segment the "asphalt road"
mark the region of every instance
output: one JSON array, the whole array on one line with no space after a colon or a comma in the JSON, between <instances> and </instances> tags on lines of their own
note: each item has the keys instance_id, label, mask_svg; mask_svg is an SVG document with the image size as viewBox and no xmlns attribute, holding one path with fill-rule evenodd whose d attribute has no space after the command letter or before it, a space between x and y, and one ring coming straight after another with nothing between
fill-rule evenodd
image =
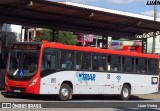
<instances>
[{"instance_id":1,"label":"asphalt road","mask_svg":"<svg viewBox=\"0 0 160 111\"><path fill-rule=\"evenodd\" d=\"M58 101L56 96L50 96L42 95L44 96L30 95L23 95L13 96L13 95L5 97L6 96L5 93L4 94L2 90L2 94L0 94L0 101L1 105L0 105L2 108L2 103L8 103L12 104L12 108L14 108L15 109L6 108L0 109L0 111L31 111L29 110L36 111L80 111L91 111L89 110L96 111L141 111L143 108L143 111L159 111L160 109L160 94L159 94L139 95L131 97L131 100L127 101L122 101L116 96L73 96L73 99L69 101L64 102L60 101ZM146 106L147 107L140 107L140 109L138 105L145 105L147 104L151 104L154 106L150 107ZM29 107L32 105L38 105L36 106ZM159 109L155 106L157 105L159 108ZM21 106L17 106L20 104L21 104ZM21 108L25 108L26 109L21 109ZM41 108L42 106L42 109L38 109ZM30 108L32 109L27 109Z\"/></svg>"}]
</instances>

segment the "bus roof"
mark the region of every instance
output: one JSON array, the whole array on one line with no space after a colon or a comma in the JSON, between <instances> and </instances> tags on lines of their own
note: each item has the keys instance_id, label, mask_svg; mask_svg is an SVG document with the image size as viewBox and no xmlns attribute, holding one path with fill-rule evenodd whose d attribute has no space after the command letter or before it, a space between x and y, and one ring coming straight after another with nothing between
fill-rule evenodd
<instances>
[{"instance_id":1,"label":"bus roof","mask_svg":"<svg viewBox=\"0 0 160 111\"><path fill-rule=\"evenodd\" d=\"M110 54L119 55L128 56L137 57L150 58L154 58L158 59L159 57L158 55L150 54L146 54L134 52L125 51L121 51L108 49L104 49L89 47L83 47L79 46L65 45L60 43L50 42L44 42L43 44L42 42L42 47L46 48L48 47L60 49L72 50L77 51L92 52L99 53Z\"/></svg>"}]
</instances>

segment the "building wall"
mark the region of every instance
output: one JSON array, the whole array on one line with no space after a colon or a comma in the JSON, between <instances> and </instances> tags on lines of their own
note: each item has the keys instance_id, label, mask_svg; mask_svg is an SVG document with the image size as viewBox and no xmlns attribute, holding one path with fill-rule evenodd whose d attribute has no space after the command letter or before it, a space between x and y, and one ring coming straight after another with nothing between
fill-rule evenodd
<instances>
[{"instance_id":1,"label":"building wall","mask_svg":"<svg viewBox=\"0 0 160 111\"><path fill-rule=\"evenodd\" d=\"M147 52L150 53L152 52L152 47L153 37L149 38L147 40ZM156 44L155 49L155 53L160 53L160 35L156 37Z\"/></svg>"},{"instance_id":2,"label":"building wall","mask_svg":"<svg viewBox=\"0 0 160 111\"><path fill-rule=\"evenodd\" d=\"M21 40L21 26L17 25L5 24L2 25L1 23L0 26L1 24L0 29L0 43L1 41L0 46L0 89L4 89L5 77L6 62L8 50L8 48L13 42L17 42Z\"/></svg>"},{"instance_id":3,"label":"building wall","mask_svg":"<svg viewBox=\"0 0 160 111\"><path fill-rule=\"evenodd\" d=\"M20 34L21 32L21 27L23 26L19 25L7 24L3 24L2 31L7 32L12 32Z\"/></svg>"},{"instance_id":4,"label":"building wall","mask_svg":"<svg viewBox=\"0 0 160 111\"><path fill-rule=\"evenodd\" d=\"M14 42L19 42L21 39L21 26L19 25L5 24L3 24L2 29L0 33L0 37L3 43L3 45L7 46L5 47L10 46L8 45Z\"/></svg>"}]
</instances>

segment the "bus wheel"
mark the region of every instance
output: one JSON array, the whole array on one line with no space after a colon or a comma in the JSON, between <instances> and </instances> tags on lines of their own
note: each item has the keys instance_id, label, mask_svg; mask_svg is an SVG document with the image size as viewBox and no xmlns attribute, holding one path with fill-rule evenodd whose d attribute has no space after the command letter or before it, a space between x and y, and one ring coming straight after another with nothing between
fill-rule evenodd
<instances>
[{"instance_id":1,"label":"bus wheel","mask_svg":"<svg viewBox=\"0 0 160 111\"><path fill-rule=\"evenodd\" d=\"M60 89L59 94L58 96L59 100L63 101L67 101L69 99L71 91L70 86L68 84L64 83L65 84L62 84Z\"/></svg>"},{"instance_id":2,"label":"bus wheel","mask_svg":"<svg viewBox=\"0 0 160 111\"><path fill-rule=\"evenodd\" d=\"M121 92L121 99L124 100L128 100L130 97L131 91L128 85L123 85Z\"/></svg>"}]
</instances>

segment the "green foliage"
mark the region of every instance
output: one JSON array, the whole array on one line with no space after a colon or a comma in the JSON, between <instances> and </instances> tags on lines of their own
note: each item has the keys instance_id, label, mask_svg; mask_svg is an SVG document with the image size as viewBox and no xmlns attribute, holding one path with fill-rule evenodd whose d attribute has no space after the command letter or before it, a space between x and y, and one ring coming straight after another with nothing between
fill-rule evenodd
<instances>
[{"instance_id":1,"label":"green foliage","mask_svg":"<svg viewBox=\"0 0 160 111\"><path fill-rule=\"evenodd\" d=\"M51 41L52 34L52 30L48 29L44 29L44 30L39 31L40 33L38 37L37 35L34 39L35 42L41 42L43 40Z\"/></svg>"},{"instance_id":2,"label":"green foliage","mask_svg":"<svg viewBox=\"0 0 160 111\"><path fill-rule=\"evenodd\" d=\"M59 31L58 38L58 42L65 44L74 45L78 44L77 43L76 40L77 38L74 34L73 36L73 32L61 31Z\"/></svg>"},{"instance_id":3,"label":"green foliage","mask_svg":"<svg viewBox=\"0 0 160 111\"><path fill-rule=\"evenodd\" d=\"M57 42L65 44L74 45L75 45L78 43L76 42L77 36L73 35L73 32L61 31L58 32ZM45 30L40 31L40 35L35 37L34 40L36 42L41 42L43 40L51 41L52 35L52 30L48 29L43 29Z\"/></svg>"}]
</instances>

